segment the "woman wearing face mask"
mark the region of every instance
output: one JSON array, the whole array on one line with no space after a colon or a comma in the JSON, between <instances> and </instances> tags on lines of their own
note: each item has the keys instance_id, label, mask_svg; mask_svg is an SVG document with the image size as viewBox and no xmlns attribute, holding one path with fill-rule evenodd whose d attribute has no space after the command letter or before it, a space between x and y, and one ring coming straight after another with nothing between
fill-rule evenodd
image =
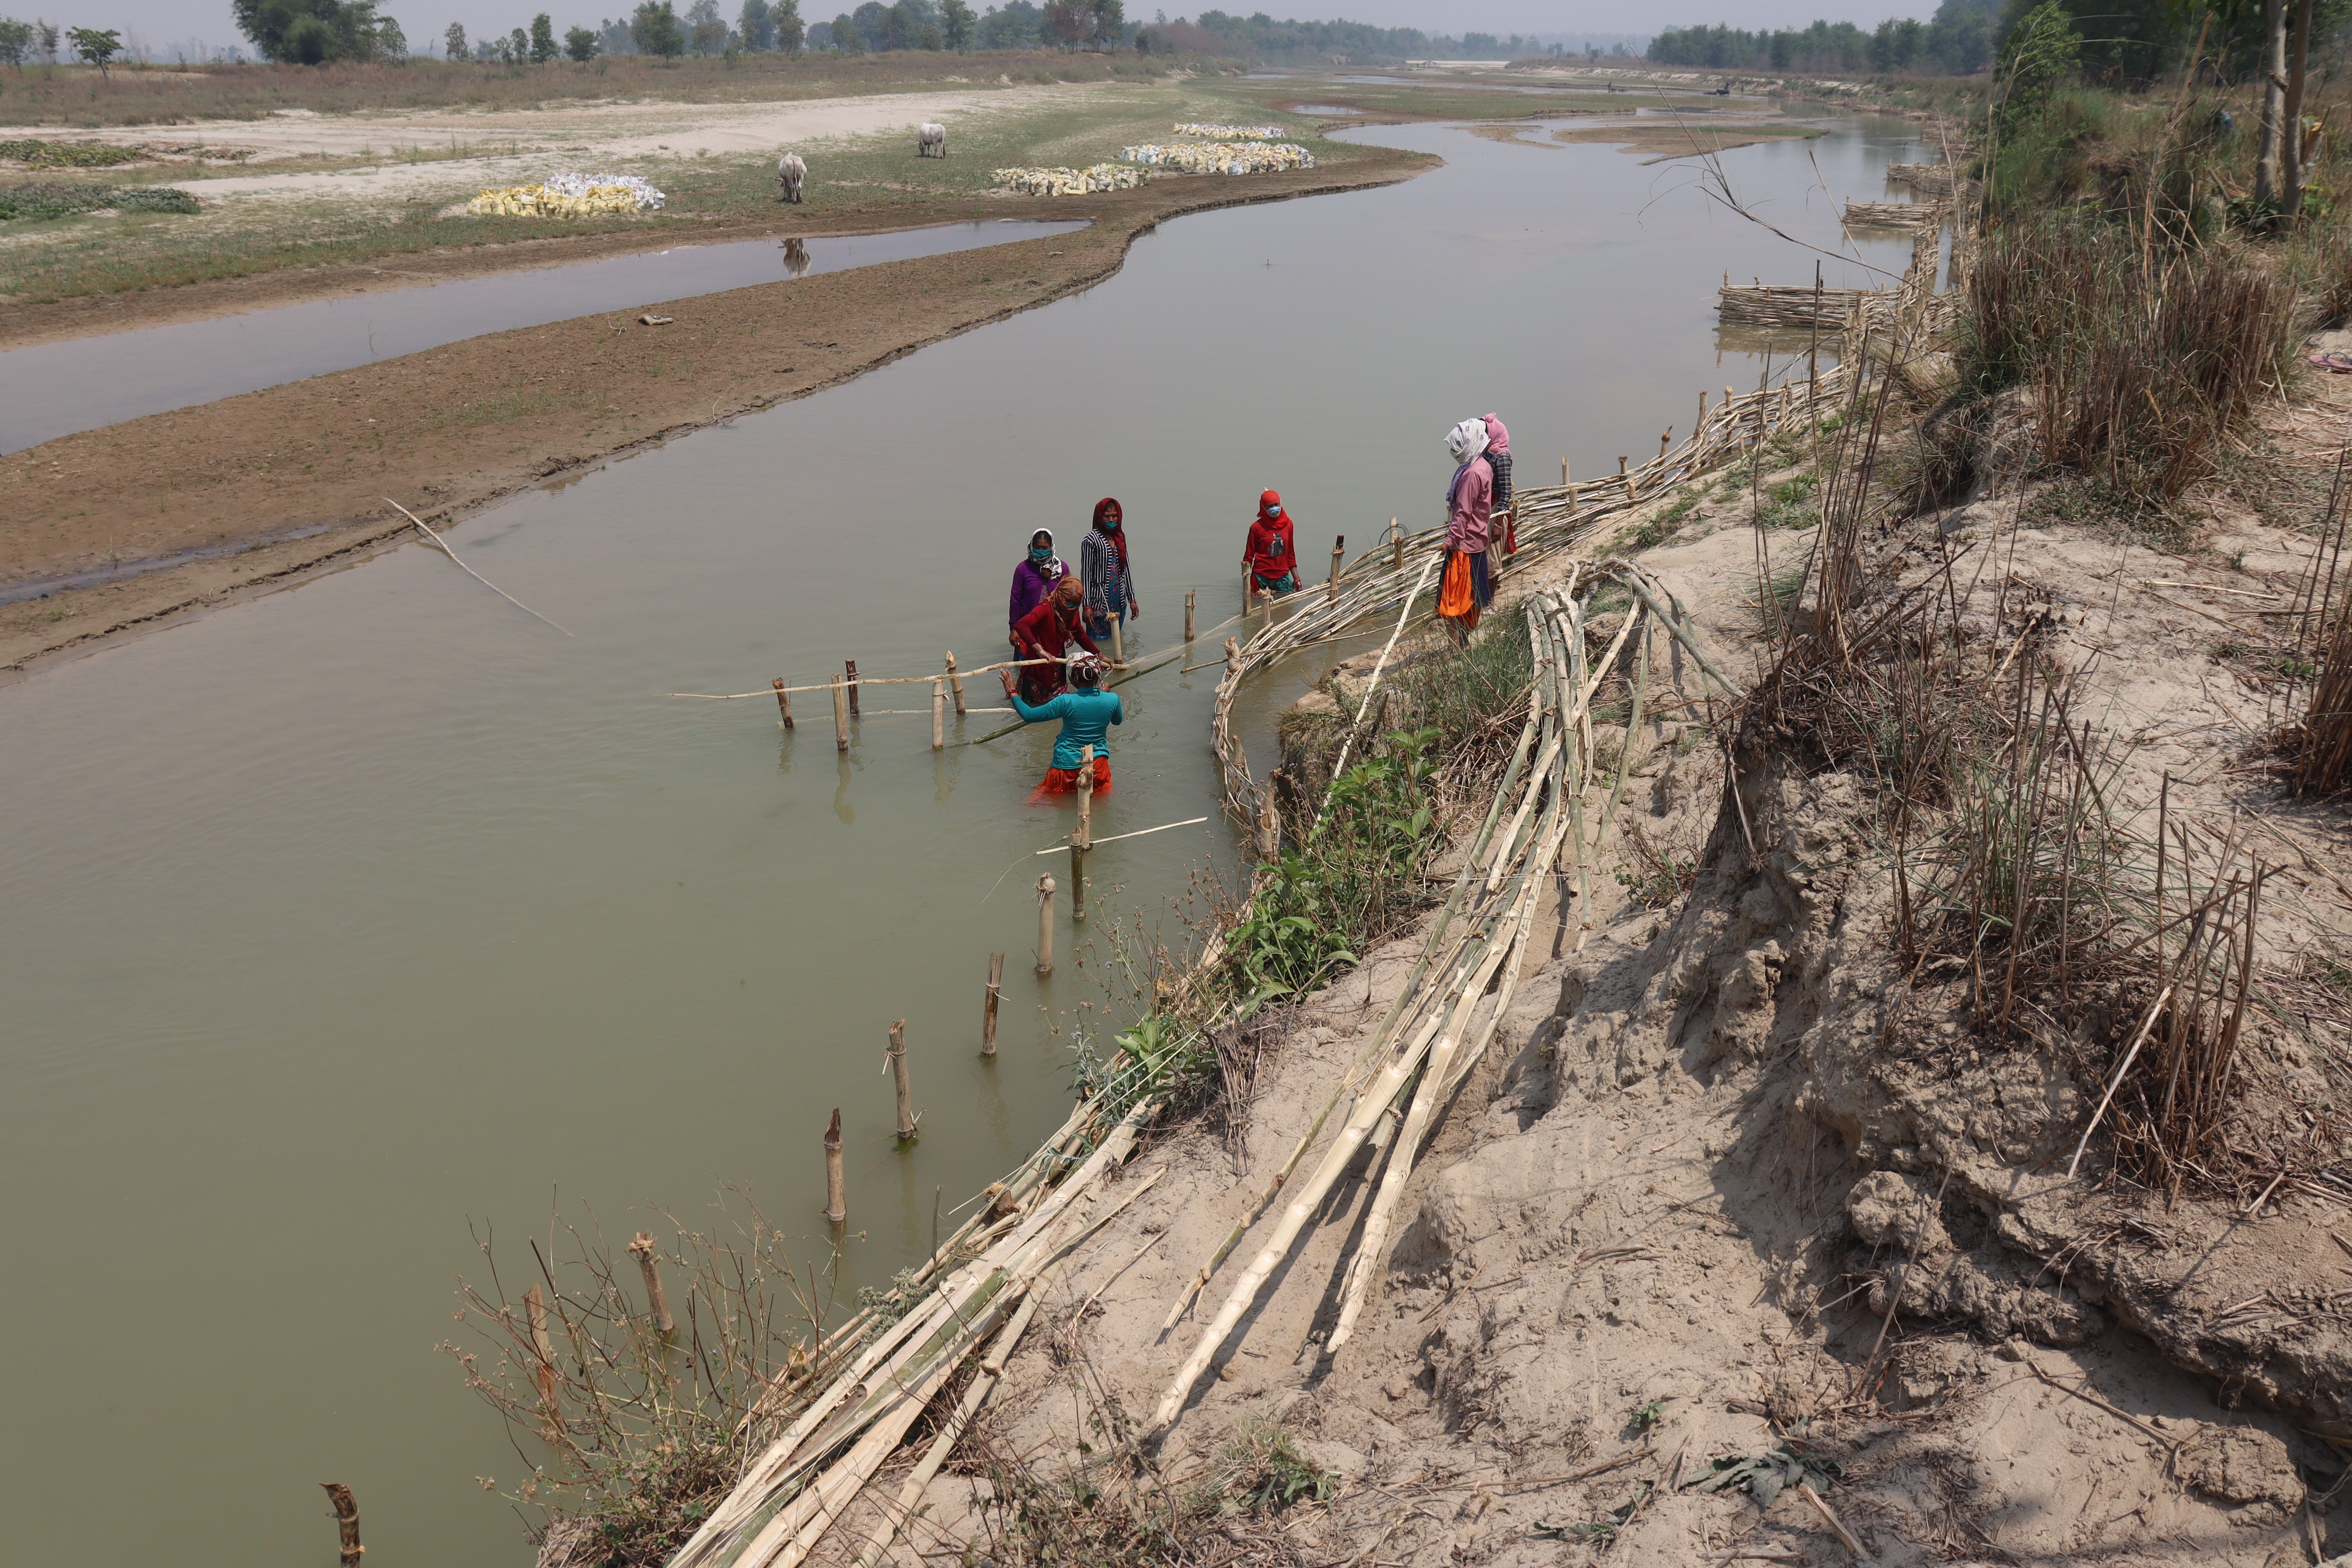
<instances>
[{"instance_id":1,"label":"woman wearing face mask","mask_svg":"<svg viewBox=\"0 0 2352 1568\"><path fill-rule=\"evenodd\" d=\"M1083 584L1076 574L1065 574L1047 595L1013 626L1011 636L1016 658L1023 660L1064 660L1074 645L1091 655L1099 652L1083 626ZM1042 704L1061 690L1065 684L1065 668L1058 662L1024 664L1020 672L1020 687L1025 700Z\"/></svg>"},{"instance_id":2,"label":"woman wearing face mask","mask_svg":"<svg viewBox=\"0 0 2352 1568\"><path fill-rule=\"evenodd\" d=\"M1112 622L1139 617L1139 605L1136 600L1120 504L1113 498L1103 498L1095 507L1091 530L1082 542L1080 570L1085 584L1089 633L1097 641L1109 638Z\"/></svg>"},{"instance_id":3,"label":"woman wearing face mask","mask_svg":"<svg viewBox=\"0 0 2352 1568\"><path fill-rule=\"evenodd\" d=\"M1482 456L1487 445L1487 429L1483 420L1468 419L1450 430L1444 444L1458 465L1446 494L1448 554L1439 598L1438 614L1450 622L1458 639L1465 641L1477 626L1480 614L1492 596L1487 557L1493 491L1493 470Z\"/></svg>"},{"instance_id":4,"label":"woman wearing face mask","mask_svg":"<svg viewBox=\"0 0 2352 1568\"><path fill-rule=\"evenodd\" d=\"M1299 584L1297 574L1293 520L1275 489L1262 491L1260 508L1247 532L1243 563L1250 574L1249 584L1253 591L1280 597L1297 591Z\"/></svg>"},{"instance_id":5,"label":"woman wearing face mask","mask_svg":"<svg viewBox=\"0 0 2352 1568\"><path fill-rule=\"evenodd\" d=\"M1025 558L1013 568L1007 626L1017 623L1051 592L1055 584L1069 573L1069 567L1055 552L1055 540L1050 530L1039 529L1032 535Z\"/></svg>"},{"instance_id":6,"label":"woman wearing face mask","mask_svg":"<svg viewBox=\"0 0 2352 1568\"><path fill-rule=\"evenodd\" d=\"M1490 517L1500 519L1504 531L1503 555L1507 559L1517 552L1513 481L1508 431L1497 414L1489 411L1482 419L1489 439L1484 456L1494 478Z\"/></svg>"}]
</instances>

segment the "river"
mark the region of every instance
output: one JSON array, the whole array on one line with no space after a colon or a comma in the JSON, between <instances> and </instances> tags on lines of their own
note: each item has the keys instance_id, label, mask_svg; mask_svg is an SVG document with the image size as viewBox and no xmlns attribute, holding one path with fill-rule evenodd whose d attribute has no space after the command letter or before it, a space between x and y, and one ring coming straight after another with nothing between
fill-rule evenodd
<instances>
[{"instance_id":1,"label":"river","mask_svg":"<svg viewBox=\"0 0 2352 1568\"><path fill-rule=\"evenodd\" d=\"M1444 154L1446 167L1392 188L1186 216L1138 241L1123 272L1087 293L929 348L849 384L515 498L452 531L467 562L574 636L525 616L420 546L45 670L0 690L0 868L11 895L0 910L0 1177L19 1212L5 1470L19 1560L162 1559L205 1567L324 1560L333 1539L319 1481L355 1488L373 1562L473 1568L525 1562L519 1520L474 1479L515 1480L519 1460L435 1345L452 1331L455 1279L481 1272L467 1226L493 1226L508 1257L561 1205L625 1235L662 1205L693 1224L730 1182L821 1252L819 1132L839 1104L849 1147L849 1283L877 1281L929 1248L935 1191L951 1205L1018 1161L1067 1110L1067 1030L1095 982L1069 953L1049 983L1030 976L1037 849L1067 831L1067 808L1029 803L1048 736L929 752L925 718L872 716L839 759L821 700L787 736L770 704L669 699L821 679L850 657L868 674L917 673L999 650L1003 585L1029 528L1053 525L1071 556L1097 496L1124 501L1145 610L1137 643L1164 647L1194 585L1204 628L1235 609L1239 538L1263 487L1285 492L1314 579L1337 532L1367 546L1392 516L1429 523L1450 470L1440 436L1467 414L1504 413L1524 484L1601 467L1686 426L1698 388L1756 383L1756 359L1717 348L1713 294L1722 272L1797 282L1813 259L1708 198L1696 172L1590 144L1535 149L1415 125L1354 133ZM1171 668L1131 685L1098 836L1210 812L1209 681ZM1899 123L1846 123L1819 143L1751 146L1721 156L1735 188L1785 230L1835 249L1843 199L1883 197L1879 170L1916 149ZM1233 865L1232 838L1215 821L1098 850L1097 921L1174 919L1193 870ZM923 1138L895 1152L882 1046L904 1016ZM1002 1059L975 1057L989 951L1010 952ZM1254 692L1249 734L1313 672L1290 671ZM867 708L923 708L918 688L869 688ZM1890 270L1908 255L1898 238L1864 251Z\"/></svg>"}]
</instances>

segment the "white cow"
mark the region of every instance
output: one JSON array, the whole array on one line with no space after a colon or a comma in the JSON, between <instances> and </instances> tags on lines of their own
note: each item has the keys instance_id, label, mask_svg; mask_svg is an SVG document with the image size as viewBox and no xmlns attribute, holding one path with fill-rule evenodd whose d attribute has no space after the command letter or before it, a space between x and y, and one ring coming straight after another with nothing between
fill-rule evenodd
<instances>
[{"instance_id":1,"label":"white cow","mask_svg":"<svg viewBox=\"0 0 2352 1568\"><path fill-rule=\"evenodd\" d=\"M936 155L944 158L947 154L946 128L941 124L933 122L923 122L918 126L918 156Z\"/></svg>"},{"instance_id":2,"label":"white cow","mask_svg":"<svg viewBox=\"0 0 2352 1568\"><path fill-rule=\"evenodd\" d=\"M782 201L796 204L803 202L803 185L807 171L803 160L797 154L786 153L780 160L777 169Z\"/></svg>"}]
</instances>

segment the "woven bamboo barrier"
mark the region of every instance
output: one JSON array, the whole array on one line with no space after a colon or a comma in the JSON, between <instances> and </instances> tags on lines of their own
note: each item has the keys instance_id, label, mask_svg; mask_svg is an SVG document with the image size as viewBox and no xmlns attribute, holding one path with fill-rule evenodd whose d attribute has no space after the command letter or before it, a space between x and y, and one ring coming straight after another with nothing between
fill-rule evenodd
<instances>
[{"instance_id":1,"label":"woven bamboo barrier","mask_svg":"<svg viewBox=\"0 0 2352 1568\"><path fill-rule=\"evenodd\" d=\"M1937 202L1902 203L1875 203L1848 202L1842 220L1847 228L1879 228L1909 229L1922 227L1937 228L1946 221L1950 212L1948 204Z\"/></svg>"},{"instance_id":2,"label":"woven bamboo barrier","mask_svg":"<svg viewBox=\"0 0 2352 1568\"><path fill-rule=\"evenodd\" d=\"M1886 177L1892 183L1906 184L1924 195L1949 196L1955 193L1955 171L1949 164L1895 163L1887 167Z\"/></svg>"},{"instance_id":3,"label":"woven bamboo barrier","mask_svg":"<svg viewBox=\"0 0 2352 1568\"><path fill-rule=\"evenodd\" d=\"M1803 331L1819 326L1825 334L1841 331L1859 299L1867 293L1883 294L1886 291L1843 289L1816 289L1809 286L1727 285L1718 290L1718 314L1720 324Z\"/></svg>"}]
</instances>

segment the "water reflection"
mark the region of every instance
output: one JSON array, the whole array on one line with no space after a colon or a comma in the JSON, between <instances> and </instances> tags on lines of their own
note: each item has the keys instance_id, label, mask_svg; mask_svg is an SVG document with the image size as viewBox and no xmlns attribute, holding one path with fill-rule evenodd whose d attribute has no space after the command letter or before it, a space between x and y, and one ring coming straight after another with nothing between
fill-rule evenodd
<instances>
[{"instance_id":1,"label":"water reflection","mask_svg":"<svg viewBox=\"0 0 2352 1568\"><path fill-rule=\"evenodd\" d=\"M786 271L789 278L797 279L807 275L811 268L811 258L805 242L799 237L790 237L783 241L782 245Z\"/></svg>"}]
</instances>

